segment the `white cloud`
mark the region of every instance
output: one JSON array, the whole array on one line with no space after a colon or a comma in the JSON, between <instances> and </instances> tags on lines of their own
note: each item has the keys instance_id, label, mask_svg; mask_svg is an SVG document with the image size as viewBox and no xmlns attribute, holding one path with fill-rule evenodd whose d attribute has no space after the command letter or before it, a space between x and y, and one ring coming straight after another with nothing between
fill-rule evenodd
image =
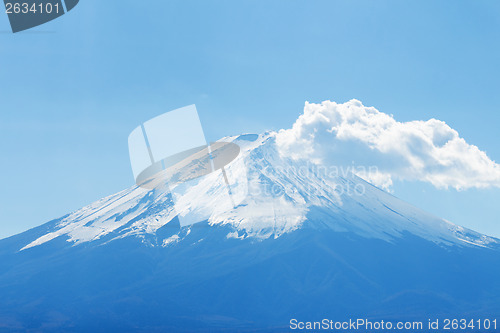
<instances>
[{"instance_id":1,"label":"white cloud","mask_svg":"<svg viewBox=\"0 0 500 333\"><path fill-rule=\"evenodd\" d=\"M358 166L371 167L372 172L357 171L357 174L378 186L390 189L393 179L426 181L438 188L454 188L458 190L473 188L500 187L500 165L491 160L486 154L477 147L468 143L453 129L444 122L434 119L423 121L397 122L392 116L379 111L372 107L365 107L359 100L352 100L343 104L328 101L318 104L305 102L304 112L296 121L291 129L280 130L277 136L277 143L281 153L296 159L305 158L320 163L345 166L354 164ZM374 165L378 171L374 172Z\"/></svg>"}]
</instances>

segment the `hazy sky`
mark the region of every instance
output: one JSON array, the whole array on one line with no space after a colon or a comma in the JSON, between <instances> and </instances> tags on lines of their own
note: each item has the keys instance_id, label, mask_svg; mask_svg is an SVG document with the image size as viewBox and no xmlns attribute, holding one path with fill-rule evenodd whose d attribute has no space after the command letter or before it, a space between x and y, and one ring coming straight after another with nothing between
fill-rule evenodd
<instances>
[{"instance_id":1,"label":"hazy sky","mask_svg":"<svg viewBox=\"0 0 500 333\"><path fill-rule=\"evenodd\" d=\"M129 186L134 182L128 156L127 136L138 124L168 110L195 103L209 140L244 132L257 133L270 129L289 128L303 111L305 101L317 103L327 100L343 103L355 98L403 122L436 118L444 121L469 143L477 146L493 160L500 161L498 130L500 108L495 100L500 90L500 42L500 2L496 1L440 1L205 1L123 1L81 0L77 7L59 19L24 33L11 34L6 14L0 16L0 150L2 157L0 169L5 181L0 196L0 237L5 237L43 223ZM394 194L441 217L492 235L500 236L499 189L437 190L430 184L414 182L394 183Z\"/></svg>"}]
</instances>

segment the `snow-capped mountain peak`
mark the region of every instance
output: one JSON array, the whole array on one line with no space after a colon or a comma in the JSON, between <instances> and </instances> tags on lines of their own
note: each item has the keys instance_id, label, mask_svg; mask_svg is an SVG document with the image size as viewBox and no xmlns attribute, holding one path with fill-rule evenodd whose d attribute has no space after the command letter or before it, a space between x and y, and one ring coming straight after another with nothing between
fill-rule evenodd
<instances>
[{"instance_id":1,"label":"snow-capped mountain peak","mask_svg":"<svg viewBox=\"0 0 500 333\"><path fill-rule=\"evenodd\" d=\"M103 243L126 237L162 237L156 234L159 229L176 221L176 216L195 211L209 216L206 226L210 228L224 227L226 238L250 238L257 239L277 238L289 233L306 228L321 229L326 228L341 233L353 233L363 237L383 239L390 242L408 233L442 245L487 246L498 244L497 240L458 226L436 217L400 200L350 173L339 173L335 167L315 164L309 161L292 159L281 155L275 143L276 132L270 132L260 135L250 134L224 138L220 141L233 142L241 147L240 155L225 169L231 181L231 198L232 204L228 204L226 185L220 172L214 172L187 186L183 184L174 185L170 190L148 190L135 186L97 201L50 223L48 232L26 244L21 250L29 249L62 237L74 245L90 242ZM185 239L193 226L180 227L173 235L156 240L157 246L174 246Z\"/></svg>"}]
</instances>

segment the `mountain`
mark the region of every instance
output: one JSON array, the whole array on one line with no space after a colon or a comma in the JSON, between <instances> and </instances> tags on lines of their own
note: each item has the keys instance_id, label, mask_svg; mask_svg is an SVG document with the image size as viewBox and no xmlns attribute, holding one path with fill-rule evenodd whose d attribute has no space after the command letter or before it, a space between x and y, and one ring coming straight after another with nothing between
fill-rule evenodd
<instances>
[{"instance_id":1,"label":"mountain","mask_svg":"<svg viewBox=\"0 0 500 333\"><path fill-rule=\"evenodd\" d=\"M275 132L258 135L244 135L222 139L238 144L241 149L239 156L225 170L230 180L229 191L220 172L215 172L186 186L179 184L169 189L149 190L134 186L39 227L0 241L0 331L86 332L97 331L189 332L194 331L289 331L291 318L300 321L319 321L325 318L338 321L360 318L389 321L423 321L448 318L493 319L500 307L500 241L438 218L402 201L341 168L327 167L282 156L275 145ZM199 223L185 224L189 212L208 217Z\"/></svg>"}]
</instances>

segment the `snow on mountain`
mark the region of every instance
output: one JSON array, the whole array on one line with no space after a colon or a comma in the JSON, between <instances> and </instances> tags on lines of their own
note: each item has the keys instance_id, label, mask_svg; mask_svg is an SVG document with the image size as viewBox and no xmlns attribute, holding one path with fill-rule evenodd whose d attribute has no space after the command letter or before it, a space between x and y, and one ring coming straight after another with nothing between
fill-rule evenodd
<instances>
[{"instance_id":1,"label":"snow on mountain","mask_svg":"<svg viewBox=\"0 0 500 333\"><path fill-rule=\"evenodd\" d=\"M227 200L220 199L228 193L219 171L199 179L193 186L177 185L171 188L172 192L181 194L174 201L170 191L148 190L135 186L97 201L54 222L49 232L25 245L19 250L26 250L62 237L74 245L90 242L101 242L106 235L106 242L125 237L142 237L155 234L158 229L175 220L177 215L188 211L211 212L207 222L210 227L225 226L229 227L226 237L239 239L252 238L256 240L275 238L302 228L328 229L341 233L350 232L363 237L380 239L390 242L408 233L444 246L456 245L489 247L498 245L498 240L480 234L431 215L397 198L350 173L340 172L332 166L322 166L306 161L294 160L281 156L275 143L276 133L271 132L260 135L243 135L225 138L220 141L232 141L241 147L240 156L225 168L231 179L232 199L238 203L233 207L227 205ZM179 244L190 231L191 225L182 228L175 234L163 239L158 245L171 246Z\"/></svg>"},{"instance_id":2,"label":"snow on mountain","mask_svg":"<svg viewBox=\"0 0 500 333\"><path fill-rule=\"evenodd\" d=\"M373 318L377 320L425 320L429 318L491 318L500 303L499 270L500 251L497 240L458 226L426 213L334 165L316 165L304 159L294 160L283 156L275 143L276 133L266 133L262 135L244 135L222 139L239 144L241 153L226 169L231 193L219 172L165 189L148 190L134 186L46 224L0 241L0 332L95 332L128 331L151 332L288 332L290 319L312 320L330 318L341 321L351 318ZM183 219L189 215L207 216L202 222L183 226Z\"/></svg>"}]
</instances>

